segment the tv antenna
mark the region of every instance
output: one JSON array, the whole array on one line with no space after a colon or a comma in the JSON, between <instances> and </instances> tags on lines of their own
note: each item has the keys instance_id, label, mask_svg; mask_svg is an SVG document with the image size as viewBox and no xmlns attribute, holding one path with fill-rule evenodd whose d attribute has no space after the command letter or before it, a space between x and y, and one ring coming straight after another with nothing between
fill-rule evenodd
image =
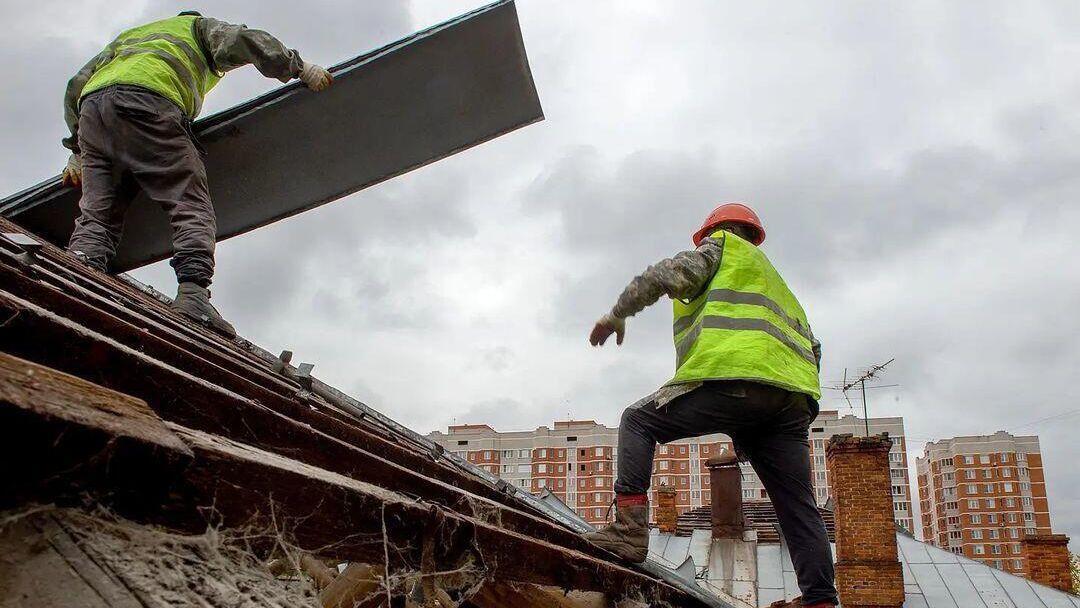
<instances>
[{"instance_id":1,"label":"tv antenna","mask_svg":"<svg viewBox=\"0 0 1080 608\"><path fill-rule=\"evenodd\" d=\"M865 436L869 436L868 408L866 394L866 389L877 389L900 386L898 384L880 385L866 387L867 382L873 382L881 378L887 365L893 362L895 357L881 364L873 365L865 369L859 377L849 381L847 367L844 371L844 379L840 382L824 388L841 391L849 406L853 408L848 392L856 387L860 389L864 413L864 422Z\"/></svg>"}]
</instances>

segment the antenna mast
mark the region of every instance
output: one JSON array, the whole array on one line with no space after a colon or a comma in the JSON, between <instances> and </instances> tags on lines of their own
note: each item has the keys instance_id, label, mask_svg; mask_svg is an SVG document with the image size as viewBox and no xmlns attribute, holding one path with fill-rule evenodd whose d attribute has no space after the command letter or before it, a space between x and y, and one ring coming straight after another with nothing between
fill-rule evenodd
<instances>
[{"instance_id":1,"label":"antenna mast","mask_svg":"<svg viewBox=\"0 0 1080 608\"><path fill-rule=\"evenodd\" d=\"M844 380L836 385L827 388L841 391L845 399L851 404L848 392L857 386L859 387L861 394L864 412L864 424L865 436L869 436L868 408L866 394L867 389L866 384L868 381L872 382L882 376L886 366L895 361L894 357L883 363L870 366L860 377L849 381L847 378L847 370L845 367ZM869 388L886 388L886 386L899 386L895 385L875 386Z\"/></svg>"}]
</instances>

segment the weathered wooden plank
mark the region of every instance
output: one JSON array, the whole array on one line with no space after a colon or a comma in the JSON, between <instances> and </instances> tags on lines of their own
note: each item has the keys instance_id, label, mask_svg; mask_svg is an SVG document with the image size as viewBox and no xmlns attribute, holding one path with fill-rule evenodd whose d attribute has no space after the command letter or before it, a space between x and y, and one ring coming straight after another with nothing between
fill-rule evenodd
<instances>
[{"instance_id":1,"label":"weathered wooden plank","mask_svg":"<svg viewBox=\"0 0 1080 608\"><path fill-rule=\"evenodd\" d=\"M423 496L470 516L481 513L510 529L603 557L606 553L552 522L469 492L469 487L459 488L424 473L446 474L431 463L417 465L415 453L401 463L385 459L346 443L180 369L164 364L107 337L76 325L32 303L0 291L0 315L10 320L0 328L1 349L80 375L100 384L143 398L166 420L224 435L352 477L362 479L405 494ZM0 264L0 278L5 270Z\"/></svg>"},{"instance_id":2,"label":"weathered wooden plank","mask_svg":"<svg viewBox=\"0 0 1080 608\"><path fill-rule=\"evenodd\" d=\"M164 480L169 474L185 466L193 453L172 434L144 402L36 364L0 352L0 461L11 464L0 478L0 504L7 507L36 500L70 502L80 500L85 485L111 488L111 493L127 496L129 504L143 509L154 508L169 489Z\"/></svg>"}]
</instances>

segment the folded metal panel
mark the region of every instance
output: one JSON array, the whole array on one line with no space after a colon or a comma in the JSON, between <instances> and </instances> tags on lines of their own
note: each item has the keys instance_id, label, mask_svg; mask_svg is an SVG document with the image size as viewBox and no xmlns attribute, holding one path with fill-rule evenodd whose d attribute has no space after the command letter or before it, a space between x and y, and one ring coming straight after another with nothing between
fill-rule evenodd
<instances>
[{"instance_id":1,"label":"folded metal panel","mask_svg":"<svg viewBox=\"0 0 1080 608\"><path fill-rule=\"evenodd\" d=\"M195 129L204 147L211 192L218 218L219 241L319 206L544 118L528 64L513 0L502 0L331 68L336 82L324 92L315 94L296 81L255 99L196 122ZM0 213L57 245L67 244L77 213L79 192L62 186L57 177L0 201ZM128 212L124 234L113 269L127 271L171 255L171 232L165 215L156 204L139 194Z\"/></svg>"}]
</instances>

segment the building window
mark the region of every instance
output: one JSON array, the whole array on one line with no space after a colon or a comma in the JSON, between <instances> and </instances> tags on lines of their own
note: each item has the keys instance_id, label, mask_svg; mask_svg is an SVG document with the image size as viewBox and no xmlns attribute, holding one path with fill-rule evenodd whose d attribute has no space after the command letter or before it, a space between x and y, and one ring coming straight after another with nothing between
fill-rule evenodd
<instances>
[{"instance_id":1,"label":"building window","mask_svg":"<svg viewBox=\"0 0 1080 608\"><path fill-rule=\"evenodd\" d=\"M602 493L594 493L594 502L599 503L603 500L603 496Z\"/></svg>"},{"instance_id":2,"label":"building window","mask_svg":"<svg viewBox=\"0 0 1080 608\"><path fill-rule=\"evenodd\" d=\"M993 513L989 513L991 514L987 514L987 523L990 524L996 524L997 522L997 515Z\"/></svg>"},{"instance_id":3,"label":"building window","mask_svg":"<svg viewBox=\"0 0 1080 608\"><path fill-rule=\"evenodd\" d=\"M980 540L983 538L982 529L974 529L970 531L970 538L976 540Z\"/></svg>"},{"instance_id":4,"label":"building window","mask_svg":"<svg viewBox=\"0 0 1080 608\"><path fill-rule=\"evenodd\" d=\"M940 464L943 466L953 467L953 460L950 456L949 458L945 458L940 461Z\"/></svg>"},{"instance_id":5,"label":"building window","mask_svg":"<svg viewBox=\"0 0 1080 608\"><path fill-rule=\"evenodd\" d=\"M893 479L903 479L905 476L905 471L902 469L891 469L891 475Z\"/></svg>"},{"instance_id":6,"label":"building window","mask_svg":"<svg viewBox=\"0 0 1080 608\"><path fill-rule=\"evenodd\" d=\"M985 553L985 549L983 545L974 545L973 544L972 549L973 554L978 555L984 555Z\"/></svg>"},{"instance_id":7,"label":"building window","mask_svg":"<svg viewBox=\"0 0 1080 608\"><path fill-rule=\"evenodd\" d=\"M529 458L530 456L530 450L526 449L522 449L518 451L518 457L521 458Z\"/></svg>"},{"instance_id":8,"label":"building window","mask_svg":"<svg viewBox=\"0 0 1080 608\"><path fill-rule=\"evenodd\" d=\"M894 496L904 496L904 486L900 485L893 485L892 488L892 492Z\"/></svg>"},{"instance_id":9,"label":"building window","mask_svg":"<svg viewBox=\"0 0 1080 608\"><path fill-rule=\"evenodd\" d=\"M903 462L903 454L896 452L889 452L889 458L890 462L899 463Z\"/></svg>"},{"instance_id":10,"label":"building window","mask_svg":"<svg viewBox=\"0 0 1080 608\"><path fill-rule=\"evenodd\" d=\"M1011 553L1018 555L1021 554L1022 548L1020 544L1011 544L1010 547Z\"/></svg>"},{"instance_id":11,"label":"building window","mask_svg":"<svg viewBox=\"0 0 1080 608\"><path fill-rule=\"evenodd\" d=\"M1004 505L1009 508L1013 508L1016 506L1016 502L1015 498L1005 498L1004 501Z\"/></svg>"},{"instance_id":12,"label":"building window","mask_svg":"<svg viewBox=\"0 0 1080 608\"><path fill-rule=\"evenodd\" d=\"M894 502L894 511L907 511L907 503L903 502Z\"/></svg>"},{"instance_id":13,"label":"building window","mask_svg":"<svg viewBox=\"0 0 1080 608\"><path fill-rule=\"evenodd\" d=\"M531 465L527 464L518 464L517 467L517 473L531 473Z\"/></svg>"},{"instance_id":14,"label":"building window","mask_svg":"<svg viewBox=\"0 0 1080 608\"><path fill-rule=\"evenodd\" d=\"M961 540L962 538L962 531L956 530L952 531L949 531L948 534L949 538L955 540Z\"/></svg>"},{"instance_id":15,"label":"building window","mask_svg":"<svg viewBox=\"0 0 1080 608\"><path fill-rule=\"evenodd\" d=\"M1004 468L1001 470L1001 474L1003 478L1011 478L1012 476L1012 469L1010 468Z\"/></svg>"},{"instance_id":16,"label":"building window","mask_svg":"<svg viewBox=\"0 0 1080 608\"><path fill-rule=\"evenodd\" d=\"M502 450L501 455L504 458L511 458L513 455L513 450Z\"/></svg>"},{"instance_id":17,"label":"building window","mask_svg":"<svg viewBox=\"0 0 1080 608\"><path fill-rule=\"evenodd\" d=\"M1006 514L1006 519L1008 523L1017 523L1018 519L1018 517L1016 513L1015 512L1011 512Z\"/></svg>"},{"instance_id":18,"label":"building window","mask_svg":"<svg viewBox=\"0 0 1080 608\"><path fill-rule=\"evenodd\" d=\"M991 469L983 469L982 471L984 480L985 479L992 479L993 477L993 473Z\"/></svg>"},{"instance_id":19,"label":"building window","mask_svg":"<svg viewBox=\"0 0 1080 608\"><path fill-rule=\"evenodd\" d=\"M575 436L567 436L566 441L569 442L575 442L577 441L577 437Z\"/></svg>"},{"instance_id":20,"label":"building window","mask_svg":"<svg viewBox=\"0 0 1080 608\"><path fill-rule=\"evenodd\" d=\"M1033 521L1034 515L1033 517L1033 513L1029 512L1025 512L1024 514L1024 518L1025 522L1029 522Z\"/></svg>"},{"instance_id":21,"label":"building window","mask_svg":"<svg viewBox=\"0 0 1080 608\"><path fill-rule=\"evenodd\" d=\"M979 493L978 492L978 488L977 484L967 484L966 486L966 490L967 494L971 495Z\"/></svg>"},{"instance_id":22,"label":"building window","mask_svg":"<svg viewBox=\"0 0 1080 608\"><path fill-rule=\"evenodd\" d=\"M557 450L557 457L560 458L564 458L565 456L565 451L564 449L561 449Z\"/></svg>"},{"instance_id":23,"label":"building window","mask_svg":"<svg viewBox=\"0 0 1080 608\"><path fill-rule=\"evenodd\" d=\"M992 509L996 508L996 500L992 498L988 498L990 499L985 499L986 508L988 509Z\"/></svg>"},{"instance_id":24,"label":"building window","mask_svg":"<svg viewBox=\"0 0 1080 608\"><path fill-rule=\"evenodd\" d=\"M965 456L963 456L963 462L965 465L969 465L974 464L974 457L969 455Z\"/></svg>"},{"instance_id":25,"label":"building window","mask_svg":"<svg viewBox=\"0 0 1080 608\"><path fill-rule=\"evenodd\" d=\"M985 492L989 494L995 493L994 492L994 484L985 484Z\"/></svg>"},{"instance_id":26,"label":"building window","mask_svg":"<svg viewBox=\"0 0 1080 608\"><path fill-rule=\"evenodd\" d=\"M946 522L950 525L954 525L959 526L959 517L948 517Z\"/></svg>"},{"instance_id":27,"label":"building window","mask_svg":"<svg viewBox=\"0 0 1080 608\"><path fill-rule=\"evenodd\" d=\"M546 458L547 456L547 450L545 449L539 449L538 452L538 457L541 458Z\"/></svg>"},{"instance_id":28,"label":"building window","mask_svg":"<svg viewBox=\"0 0 1080 608\"><path fill-rule=\"evenodd\" d=\"M458 446L461 446L468 445L468 441L466 440L458 440L457 443Z\"/></svg>"},{"instance_id":29,"label":"building window","mask_svg":"<svg viewBox=\"0 0 1080 608\"><path fill-rule=\"evenodd\" d=\"M518 485L521 487L526 487L530 486L531 482L530 478L526 478L518 480Z\"/></svg>"},{"instance_id":30,"label":"building window","mask_svg":"<svg viewBox=\"0 0 1080 608\"><path fill-rule=\"evenodd\" d=\"M659 453L664 455L668 454L668 446L666 445L660 445L659 448Z\"/></svg>"},{"instance_id":31,"label":"building window","mask_svg":"<svg viewBox=\"0 0 1080 608\"><path fill-rule=\"evenodd\" d=\"M991 553L995 555L999 555L1002 553L1001 548L1001 546L996 544L992 544L994 545L990 545L991 549Z\"/></svg>"},{"instance_id":32,"label":"building window","mask_svg":"<svg viewBox=\"0 0 1080 608\"><path fill-rule=\"evenodd\" d=\"M1021 498L1021 502L1023 506L1028 507L1032 506L1032 498L1027 496L1025 496Z\"/></svg>"},{"instance_id":33,"label":"building window","mask_svg":"<svg viewBox=\"0 0 1080 608\"><path fill-rule=\"evenodd\" d=\"M999 538L999 533L998 529L994 528L992 528L988 530L988 538L991 539L995 539L995 540Z\"/></svg>"},{"instance_id":34,"label":"building window","mask_svg":"<svg viewBox=\"0 0 1080 608\"><path fill-rule=\"evenodd\" d=\"M604 510L601 508L595 508L594 511L594 518L598 519L603 517L604 515Z\"/></svg>"},{"instance_id":35,"label":"building window","mask_svg":"<svg viewBox=\"0 0 1080 608\"><path fill-rule=\"evenodd\" d=\"M547 472L547 468L546 464L541 463L541 464L536 465L538 474L539 473L545 473Z\"/></svg>"},{"instance_id":36,"label":"building window","mask_svg":"<svg viewBox=\"0 0 1080 608\"><path fill-rule=\"evenodd\" d=\"M947 510L958 510L958 503L956 502L946 502L945 505Z\"/></svg>"},{"instance_id":37,"label":"building window","mask_svg":"<svg viewBox=\"0 0 1080 608\"><path fill-rule=\"evenodd\" d=\"M980 501L972 499L974 500L968 500L967 502L969 510L970 509L978 509L979 507L979 502Z\"/></svg>"},{"instance_id":38,"label":"building window","mask_svg":"<svg viewBox=\"0 0 1080 608\"><path fill-rule=\"evenodd\" d=\"M1016 570L1021 570L1022 568L1022 564L1021 560L1013 560L1013 568Z\"/></svg>"},{"instance_id":39,"label":"building window","mask_svg":"<svg viewBox=\"0 0 1080 608\"><path fill-rule=\"evenodd\" d=\"M597 456L603 456L604 454L604 448L602 447L596 447L594 451L594 455Z\"/></svg>"},{"instance_id":40,"label":"building window","mask_svg":"<svg viewBox=\"0 0 1080 608\"><path fill-rule=\"evenodd\" d=\"M1006 482L1007 483L1003 483L1003 491L1006 493L1010 493L1014 491L1014 484Z\"/></svg>"},{"instance_id":41,"label":"building window","mask_svg":"<svg viewBox=\"0 0 1080 608\"><path fill-rule=\"evenodd\" d=\"M537 487L540 488L545 488L546 486L546 479L542 478L536 479L537 483Z\"/></svg>"},{"instance_id":42,"label":"building window","mask_svg":"<svg viewBox=\"0 0 1080 608\"><path fill-rule=\"evenodd\" d=\"M982 519L982 516L978 514L973 514L969 516L970 518L970 523L973 524L981 524Z\"/></svg>"},{"instance_id":43,"label":"building window","mask_svg":"<svg viewBox=\"0 0 1080 608\"><path fill-rule=\"evenodd\" d=\"M513 469L512 465L502 465L502 473L510 473L514 470Z\"/></svg>"},{"instance_id":44,"label":"building window","mask_svg":"<svg viewBox=\"0 0 1080 608\"><path fill-rule=\"evenodd\" d=\"M594 479L594 487L600 487L604 484L602 478L597 477L595 478Z\"/></svg>"},{"instance_id":45,"label":"building window","mask_svg":"<svg viewBox=\"0 0 1080 608\"><path fill-rule=\"evenodd\" d=\"M665 460L660 460L658 466L660 471L661 470L668 470L669 468L669 462Z\"/></svg>"},{"instance_id":46,"label":"building window","mask_svg":"<svg viewBox=\"0 0 1080 608\"><path fill-rule=\"evenodd\" d=\"M979 459L980 464L990 464L990 456L988 455L981 455L980 454Z\"/></svg>"},{"instance_id":47,"label":"building window","mask_svg":"<svg viewBox=\"0 0 1080 608\"><path fill-rule=\"evenodd\" d=\"M742 493L744 499L751 499L755 498L755 490L751 489L744 489L743 488Z\"/></svg>"},{"instance_id":48,"label":"building window","mask_svg":"<svg viewBox=\"0 0 1080 608\"><path fill-rule=\"evenodd\" d=\"M969 469L964 471L965 479L969 480L973 480L976 479L977 475L975 470L974 470Z\"/></svg>"}]
</instances>

